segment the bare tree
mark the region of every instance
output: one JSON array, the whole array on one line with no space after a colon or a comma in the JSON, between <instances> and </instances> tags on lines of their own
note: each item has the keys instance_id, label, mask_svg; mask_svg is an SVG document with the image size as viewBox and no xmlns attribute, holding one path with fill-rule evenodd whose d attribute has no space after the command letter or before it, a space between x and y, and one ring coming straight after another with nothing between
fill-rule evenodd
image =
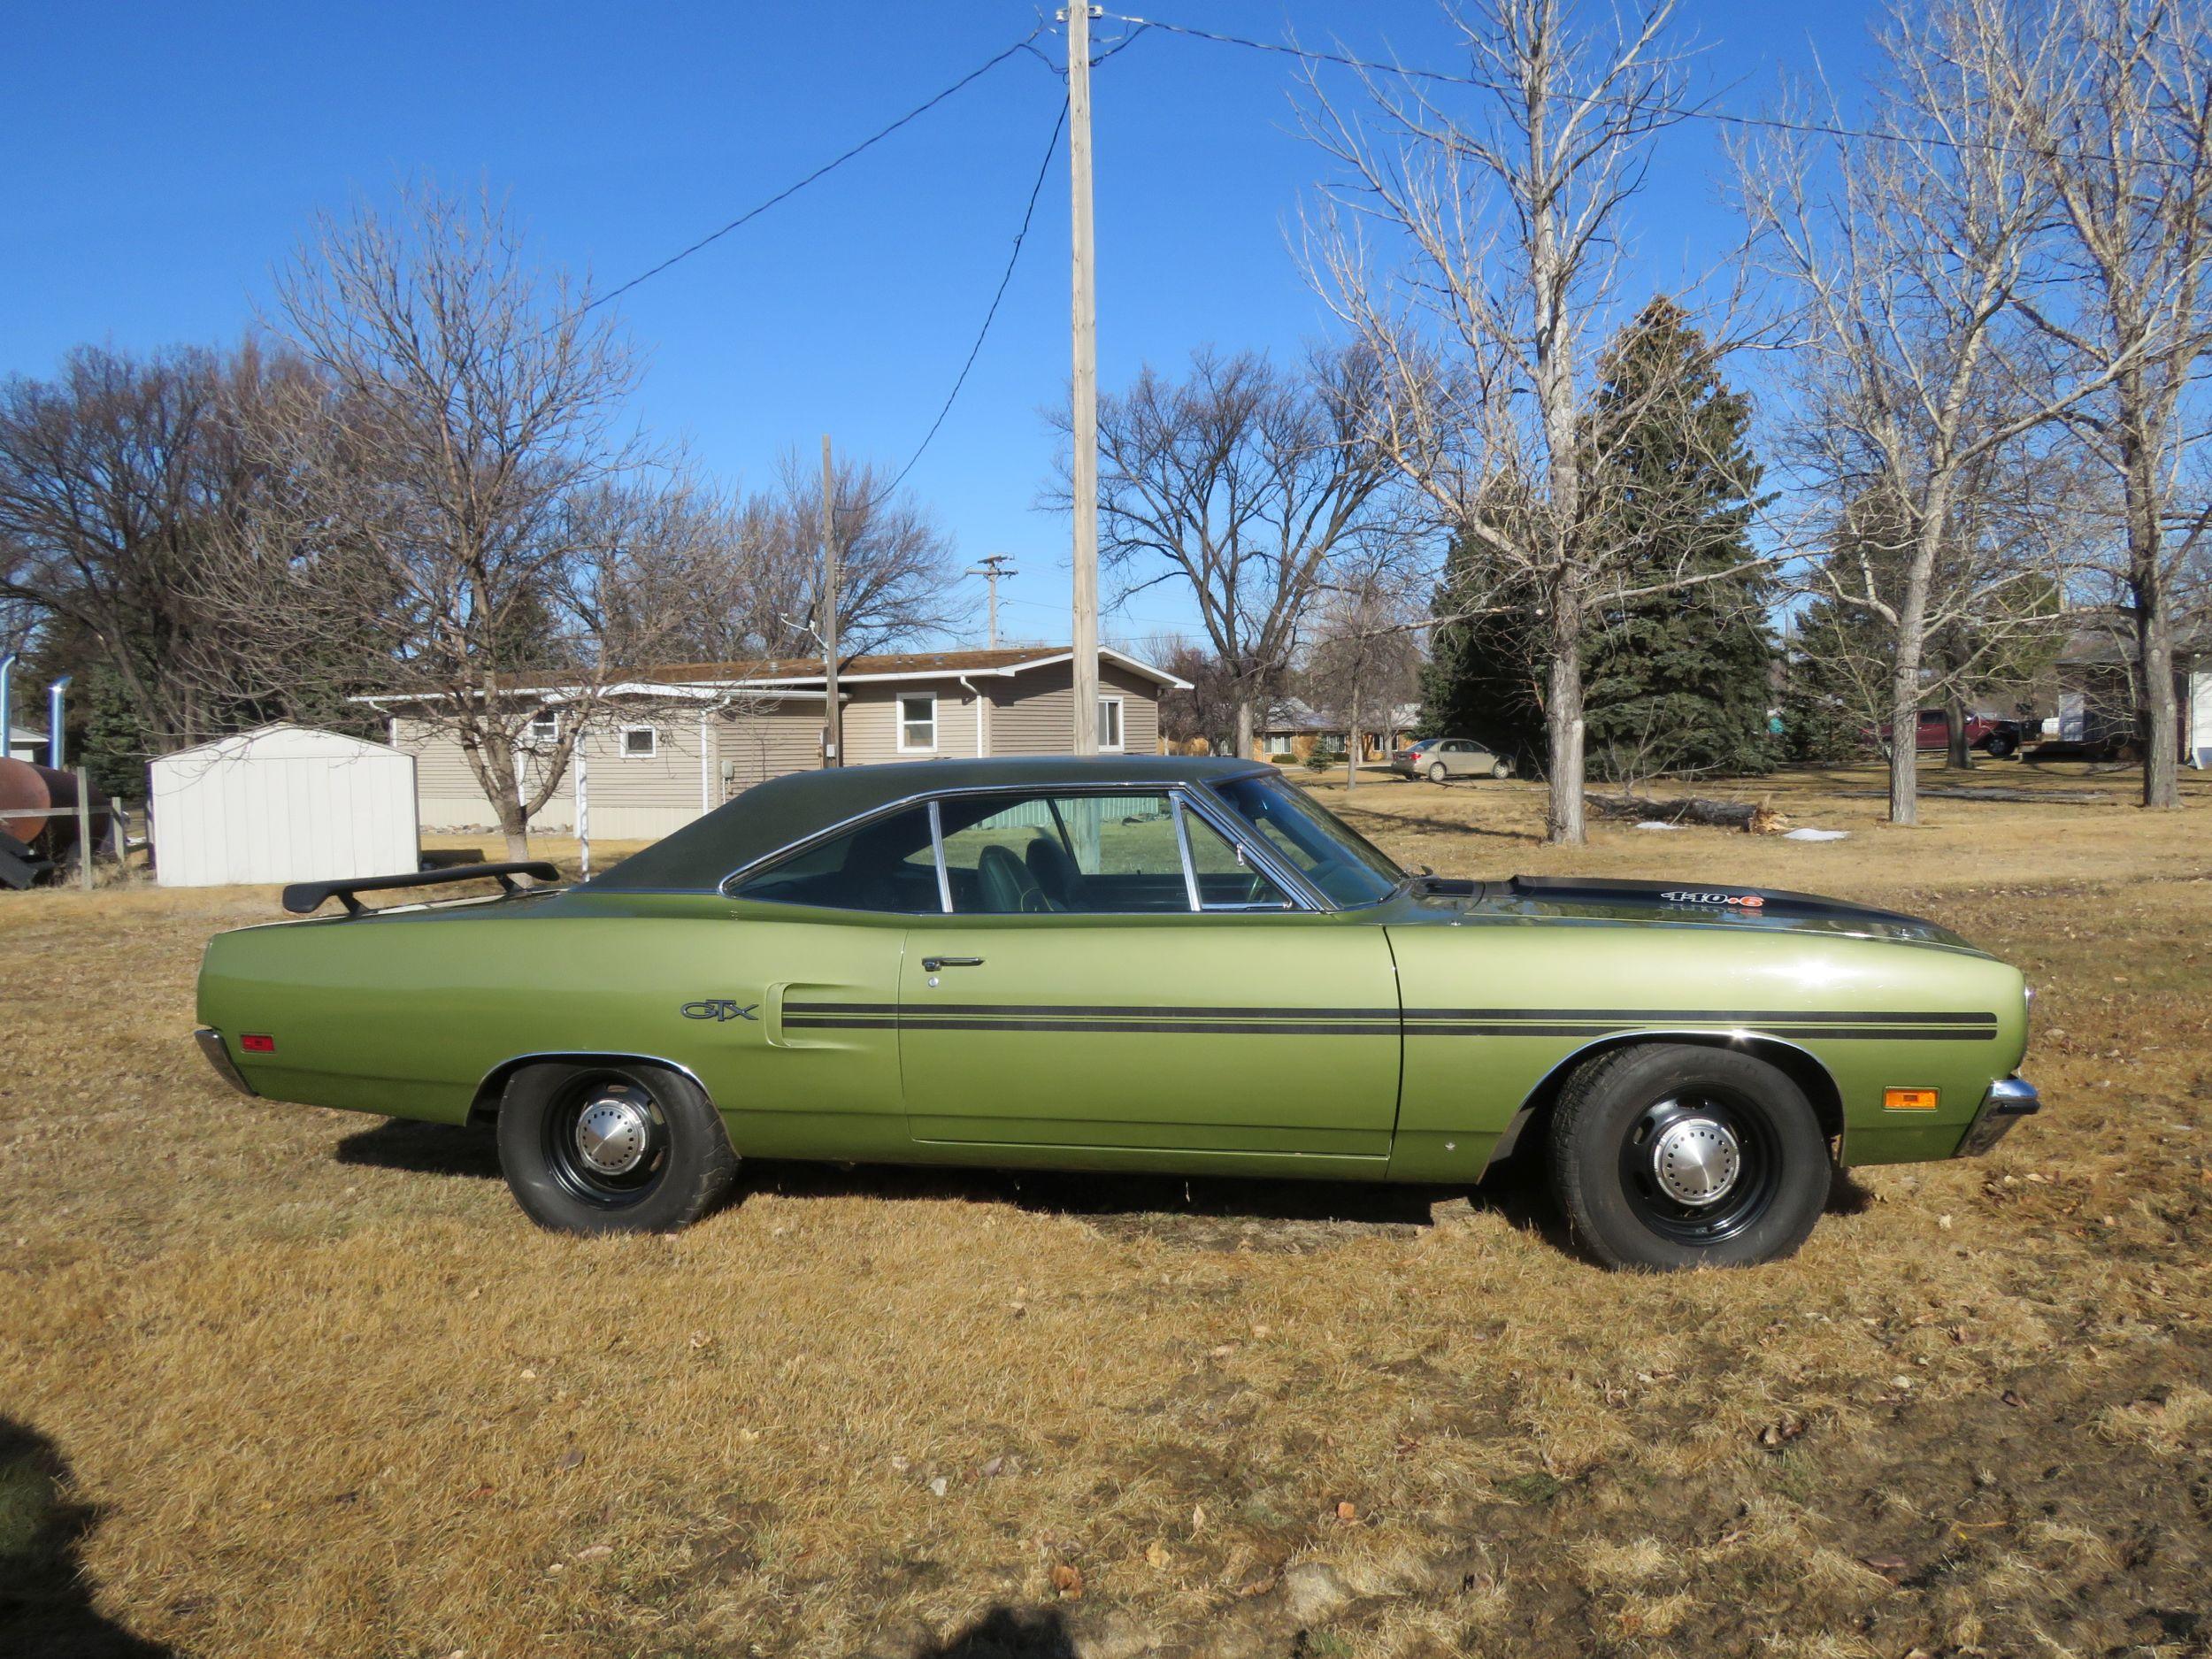
<instances>
[{"instance_id":1,"label":"bare tree","mask_svg":"<svg viewBox=\"0 0 2212 1659\"><path fill-rule=\"evenodd\" d=\"M1479 544L1497 580L1486 610L1529 609L1545 620L1549 838L1570 843L1585 840L1584 643L1594 608L1717 579L1730 572L1627 572L1608 497L1613 470L1590 418L1596 336L1612 327L1626 265L1624 211L1643 181L1654 138L1684 114L1682 59L1668 45L1675 0L1655 0L1586 25L1568 0L1486 0L1448 12L1469 59L1470 94L1432 93L1419 81L1362 72L1363 106L1373 127L1311 78L1305 130L1342 171L1305 243L1310 279L1379 364L1386 389L1373 439L1425 495L1443 525ZM1724 327L1707 328L1717 357L1732 348ZM1632 411L1615 411L1614 432L1637 429Z\"/></svg>"},{"instance_id":2,"label":"bare tree","mask_svg":"<svg viewBox=\"0 0 2212 1659\"><path fill-rule=\"evenodd\" d=\"M1363 569L1348 572L1323 599L1301 677L1310 696L1325 702L1347 723L1346 785L1356 787L1366 717L1379 710L1386 717L1378 724L1389 726L1388 711L1416 695L1421 656L1412 623L1422 608L1415 595L1417 580L1406 565L1379 558Z\"/></svg>"},{"instance_id":3,"label":"bare tree","mask_svg":"<svg viewBox=\"0 0 2212 1659\"><path fill-rule=\"evenodd\" d=\"M1120 578L1122 600L1162 582L1187 585L1216 657L1235 678L1237 753L1251 751L1256 707L1277 685L1300 643L1302 625L1338 562L1395 531L1386 488L1394 480L1391 461L1365 441L1380 388L1374 359L1356 349L1311 351L1298 373L1283 372L1256 352L1222 357L1208 349L1194 353L1189 380L1171 383L1147 365L1127 392L1099 402L1102 561Z\"/></svg>"},{"instance_id":4,"label":"bare tree","mask_svg":"<svg viewBox=\"0 0 2212 1659\"><path fill-rule=\"evenodd\" d=\"M820 473L795 451L783 457L776 487L726 501L718 508L724 555L721 575L669 647L702 661L819 657L821 616ZM848 658L909 643L950 626L948 594L954 584L952 541L927 510L872 465L845 459L833 473L833 523L838 540L838 631L841 656Z\"/></svg>"},{"instance_id":5,"label":"bare tree","mask_svg":"<svg viewBox=\"0 0 2212 1659\"><path fill-rule=\"evenodd\" d=\"M0 388L0 600L22 619L57 628L84 645L104 667L147 754L230 729L251 695L227 671L242 644L237 629L196 602L193 575L211 541L252 511L269 480L240 441L231 411L304 378L301 365L250 344L234 354L185 349L140 359L91 347L71 352L52 380L14 378Z\"/></svg>"},{"instance_id":6,"label":"bare tree","mask_svg":"<svg viewBox=\"0 0 2212 1659\"><path fill-rule=\"evenodd\" d=\"M1880 532L1859 539L1859 556L1822 565L1837 595L1880 623L1888 653L1889 818L1898 824L1916 822L1916 728L1932 662L1930 644L1999 587L2033 574L1985 557L1987 498L1976 488L2005 450L2049 426L2059 413L2110 378L2054 361L2019 304L2044 273L2039 236L2053 196L2027 160L2033 135L1993 88L2024 58L2062 50L2059 42L1978 30L1968 0L1943 0L1930 10L1899 8L1886 31L1879 96L1868 135L1823 145L1780 130L1738 152L1742 199L1770 265L1798 296L1795 406L1787 423L1790 456L1835 525L1855 511ZM1970 573L1940 588L1947 552Z\"/></svg>"},{"instance_id":7,"label":"bare tree","mask_svg":"<svg viewBox=\"0 0 2212 1659\"><path fill-rule=\"evenodd\" d=\"M461 749L516 858L526 855L528 823L557 790L580 735L598 720L628 666L650 657L677 607L639 601L676 586L646 566L703 554L698 513L652 488L649 458L621 418L637 370L611 319L562 276L533 265L521 234L495 203L463 200L427 187L408 193L396 219L363 207L344 221L325 216L276 285L282 321L321 384L266 409L256 439L286 486L287 511L264 513L237 540L209 588L234 606L263 611L265 662L281 662L286 646L313 636L352 643L349 669ZM534 744L529 725L554 702L563 711L557 740ZM273 588L283 605L263 609Z\"/></svg>"},{"instance_id":8,"label":"bare tree","mask_svg":"<svg viewBox=\"0 0 2212 1659\"><path fill-rule=\"evenodd\" d=\"M2071 277L2051 292L2021 296L2022 310L2073 358L2076 373L2106 379L2104 392L2064 411L2070 429L2122 490L2124 602L2131 621L2145 754L2143 804L2164 809L2178 805L2178 718L2174 672L2177 579L2212 519L2180 487L2205 415L2194 395L2212 328L2206 296L2206 262L2212 253L2212 26L2201 6L2156 0L1974 0L1966 14L1995 68L1991 92L2001 100L2055 206L2061 265Z\"/></svg>"}]
</instances>

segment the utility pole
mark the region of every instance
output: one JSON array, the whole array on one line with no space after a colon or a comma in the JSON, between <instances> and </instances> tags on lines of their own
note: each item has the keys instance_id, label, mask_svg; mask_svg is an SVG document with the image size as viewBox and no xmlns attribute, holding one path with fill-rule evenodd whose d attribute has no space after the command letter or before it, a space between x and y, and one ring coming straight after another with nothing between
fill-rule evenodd
<instances>
[{"instance_id":1,"label":"utility pole","mask_svg":"<svg viewBox=\"0 0 2212 1659\"><path fill-rule=\"evenodd\" d=\"M1098 754L1098 688L1096 311L1093 234L1089 26L1092 12L1088 0L1077 0L1064 12L1068 26L1068 71L1071 192L1072 473L1073 542L1072 595L1073 752L1080 757Z\"/></svg>"},{"instance_id":2,"label":"utility pole","mask_svg":"<svg viewBox=\"0 0 2212 1659\"><path fill-rule=\"evenodd\" d=\"M965 574L985 576L988 591L988 639L990 649L996 649L999 644L997 584L1002 576L1010 577L1018 574L1018 571L1006 568L1010 556L1002 553L988 556L981 559L977 567L972 567Z\"/></svg>"},{"instance_id":3,"label":"utility pole","mask_svg":"<svg viewBox=\"0 0 2212 1659\"><path fill-rule=\"evenodd\" d=\"M841 716L839 687L838 569L833 519L833 480L831 436L826 433L822 439L822 492L820 513L823 565L821 625L818 632L825 651L826 710L823 734L823 761L826 767L841 767Z\"/></svg>"}]
</instances>

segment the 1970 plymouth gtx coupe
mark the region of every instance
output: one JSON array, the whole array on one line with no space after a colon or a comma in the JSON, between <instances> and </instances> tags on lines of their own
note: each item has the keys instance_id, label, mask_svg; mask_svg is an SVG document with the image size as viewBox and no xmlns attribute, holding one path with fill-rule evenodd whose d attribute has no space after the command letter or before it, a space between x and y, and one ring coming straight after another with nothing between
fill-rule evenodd
<instances>
[{"instance_id":1,"label":"1970 plymouth gtx coupe","mask_svg":"<svg viewBox=\"0 0 2212 1659\"><path fill-rule=\"evenodd\" d=\"M2014 1071L2025 1048L2029 1010L2022 974L1928 921L1787 892L1565 878L1471 881L1409 873L1267 766L1242 761L1135 758L926 762L792 775L766 782L582 886L368 910L361 891L533 869L497 865L287 889L292 910L341 898L347 915L249 928L211 941L199 981L200 1044L226 1079L255 1095L435 1121L495 1120L502 1164L521 1207L544 1225L583 1231L674 1228L695 1218L727 1190L741 1156L1308 1176L1469 1185L1517 1146L1542 1156L1575 1234L1602 1261L1647 1269L1765 1261L1795 1249L1822 1214L1833 1168L1981 1152L2038 1102Z\"/></svg>"}]
</instances>

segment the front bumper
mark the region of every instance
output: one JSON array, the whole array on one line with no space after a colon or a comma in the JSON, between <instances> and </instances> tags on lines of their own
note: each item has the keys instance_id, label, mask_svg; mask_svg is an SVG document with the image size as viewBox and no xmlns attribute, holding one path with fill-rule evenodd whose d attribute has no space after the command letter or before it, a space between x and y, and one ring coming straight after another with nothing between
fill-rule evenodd
<instances>
[{"instance_id":1,"label":"front bumper","mask_svg":"<svg viewBox=\"0 0 2212 1659\"><path fill-rule=\"evenodd\" d=\"M2015 1075L1992 1084L1976 1116L1956 1149L1955 1156L1975 1156L1986 1153L1997 1144L2020 1118L2037 1113L2041 1106L2037 1089L2024 1079Z\"/></svg>"},{"instance_id":2,"label":"front bumper","mask_svg":"<svg viewBox=\"0 0 2212 1659\"><path fill-rule=\"evenodd\" d=\"M203 1027L196 1030L194 1035L196 1042L214 1070L232 1087L242 1094L251 1096L257 1094L232 1060L221 1033L214 1029Z\"/></svg>"}]
</instances>

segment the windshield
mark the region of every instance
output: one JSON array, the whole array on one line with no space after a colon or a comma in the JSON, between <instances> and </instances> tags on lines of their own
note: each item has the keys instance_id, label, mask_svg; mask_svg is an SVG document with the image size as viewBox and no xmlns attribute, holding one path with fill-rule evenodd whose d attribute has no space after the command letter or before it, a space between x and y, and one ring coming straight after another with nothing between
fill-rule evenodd
<instances>
[{"instance_id":1,"label":"windshield","mask_svg":"<svg viewBox=\"0 0 2212 1659\"><path fill-rule=\"evenodd\" d=\"M1215 791L1250 823L1263 841L1338 906L1370 904L1389 895L1403 879L1403 872L1378 849L1279 777L1247 777L1215 784Z\"/></svg>"}]
</instances>

